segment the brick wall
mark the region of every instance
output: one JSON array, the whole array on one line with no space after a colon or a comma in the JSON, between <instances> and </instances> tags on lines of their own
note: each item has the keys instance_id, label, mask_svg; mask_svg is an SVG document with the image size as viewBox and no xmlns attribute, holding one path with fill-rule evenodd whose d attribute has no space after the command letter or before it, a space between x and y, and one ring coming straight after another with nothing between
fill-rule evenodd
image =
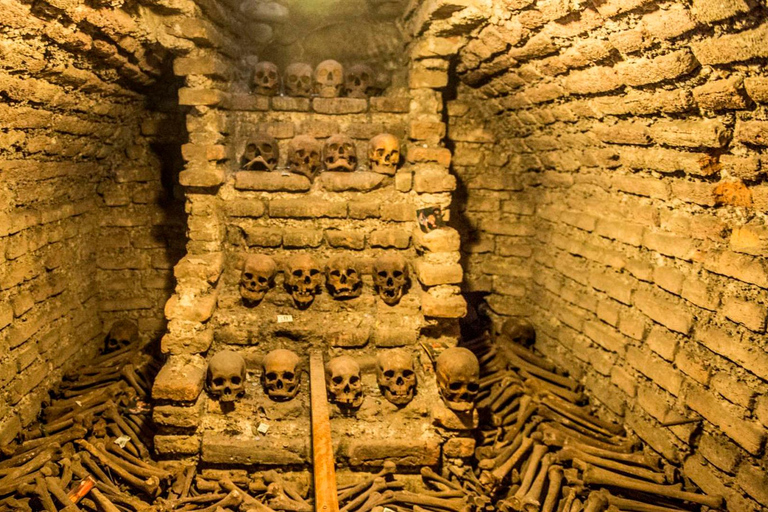
<instances>
[{"instance_id":1,"label":"brick wall","mask_svg":"<svg viewBox=\"0 0 768 512\"><path fill-rule=\"evenodd\" d=\"M726 495L730 510L751 510L768 504L764 439L768 421L768 356L765 333L768 268L765 257L767 191L768 79L764 71L768 52L765 2L726 1L656 2L645 0L614 0L576 7L566 2L503 1L484 8L487 22L473 30L458 55L455 100L448 103L448 136L455 146L454 168L464 190L462 229L467 289L488 292L487 302L496 316L530 316L538 330L537 348L580 378L607 415L619 417L652 448L683 466L687 476L707 492ZM663 426L679 420L698 420L678 426Z\"/></svg>"},{"instance_id":2,"label":"brick wall","mask_svg":"<svg viewBox=\"0 0 768 512\"><path fill-rule=\"evenodd\" d=\"M217 1L206 0L195 3L157 1L138 15L127 13L120 1L91 3L54 1L29 3L16 0L0 0L0 231L0 445L33 421L48 392L71 365L97 351L113 319L127 317L137 320L145 341L164 328L162 309L173 287L171 270L183 242L182 205L172 195L184 130L176 95L177 85L168 69L171 55L184 53L218 35L217 44L226 44L227 13L217 13Z\"/></svg>"}]
</instances>

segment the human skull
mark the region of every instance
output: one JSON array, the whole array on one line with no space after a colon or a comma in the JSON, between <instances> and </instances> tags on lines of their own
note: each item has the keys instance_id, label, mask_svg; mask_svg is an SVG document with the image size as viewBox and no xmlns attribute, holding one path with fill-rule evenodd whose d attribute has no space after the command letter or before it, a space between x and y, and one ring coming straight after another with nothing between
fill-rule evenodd
<instances>
[{"instance_id":1,"label":"human skull","mask_svg":"<svg viewBox=\"0 0 768 512\"><path fill-rule=\"evenodd\" d=\"M263 358L261 380L265 391L272 400L279 401L285 401L293 399L298 394L300 379L299 363L300 361L299 356L292 351L285 349L277 349L270 352Z\"/></svg>"},{"instance_id":2,"label":"human skull","mask_svg":"<svg viewBox=\"0 0 768 512\"><path fill-rule=\"evenodd\" d=\"M280 78L278 69L276 65L270 62L263 61L256 64L252 78L252 84L254 92L259 95L270 96L274 96L279 92Z\"/></svg>"},{"instance_id":3,"label":"human skull","mask_svg":"<svg viewBox=\"0 0 768 512\"><path fill-rule=\"evenodd\" d=\"M138 340L138 326L134 321L127 319L122 319L113 323L105 340L103 353L110 353L132 344Z\"/></svg>"},{"instance_id":4,"label":"human skull","mask_svg":"<svg viewBox=\"0 0 768 512\"><path fill-rule=\"evenodd\" d=\"M212 397L217 398L222 402L235 402L245 394L246 368L245 361L241 355L232 351L223 351L217 353L209 360L207 374L207 384L208 390Z\"/></svg>"},{"instance_id":5,"label":"human skull","mask_svg":"<svg viewBox=\"0 0 768 512\"><path fill-rule=\"evenodd\" d=\"M436 378L441 395L448 408L458 412L468 412L474 409L474 403L479 391L479 363L477 357L468 349L461 347L453 347L445 350L438 358L436 362Z\"/></svg>"},{"instance_id":6,"label":"human skull","mask_svg":"<svg viewBox=\"0 0 768 512\"><path fill-rule=\"evenodd\" d=\"M359 408L363 401L363 395L361 375L361 370L357 362L349 356L340 356L330 360L326 366L326 376L327 390L330 397L330 401L338 405L343 408Z\"/></svg>"},{"instance_id":7,"label":"human skull","mask_svg":"<svg viewBox=\"0 0 768 512\"><path fill-rule=\"evenodd\" d=\"M394 175L400 160L400 146L399 141L393 134L383 133L372 138L369 142L369 164L372 171L379 173L390 175Z\"/></svg>"},{"instance_id":8,"label":"human skull","mask_svg":"<svg viewBox=\"0 0 768 512\"><path fill-rule=\"evenodd\" d=\"M323 147L322 157L324 166L326 171L351 172L356 169L358 161L356 147L352 139L347 136L339 134L335 134L327 139Z\"/></svg>"},{"instance_id":9,"label":"human skull","mask_svg":"<svg viewBox=\"0 0 768 512\"><path fill-rule=\"evenodd\" d=\"M262 300L267 293L275 284L275 277L277 270L277 265L271 257L259 254L247 256L244 261L242 269L239 289L243 300L247 302L258 302Z\"/></svg>"},{"instance_id":10,"label":"human skull","mask_svg":"<svg viewBox=\"0 0 768 512\"><path fill-rule=\"evenodd\" d=\"M328 98L332 98L340 96L343 87L344 77L343 67L340 63L334 60L325 60L318 65L314 72L314 92L321 97Z\"/></svg>"},{"instance_id":11,"label":"human skull","mask_svg":"<svg viewBox=\"0 0 768 512\"><path fill-rule=\"evenodd\" d=\"M285 85L286 95L293 97L308 97L312 94L313 80L313 70L310 64L302 63L292 63L286 68L284 81Z\"/></svg>"},{"instance_id":12,"label":"human skull","mask_svg":"<svg viewBox=\"0 0 768 512\"><path fill-rule=\"evenodd\" d=\"M417 382L413 358L408 351L401 349L395 349L379 354L377 362L377 381L384 396L390 403L400 406L406 405L414 398Z\"/></svg>"},{"instance_id":13,"label":"human skull","mask_svg":"<svg viewBox=\"0 0 768 512\"><path fill-rule=\"evenodd\" d=\"M378 290L378 294L385 303L391 306L397 304L402 297L409 282L409 274L407 264L404 258L399 253L389 253L378 258L374 263L374 283Z\"/></svg>"},{"instance_id":14,"label":"human skull","mask_svg":"<svg viewBox=\"0 0 768 512\"><path fill-rule=\"evenodd\" d=\"M368 65L357 64L348 69L345 74L345 83L344 85L346 96L354 98L367 98L369 89L373 86L374 80L374 74L372 69Z\"/></svg>"},{"instance_id":15,"label":"human skull","mask_svg":"<svg viewBox=\"0 0 768 512\"><path fill-rule=\"evenodd\" d=\"M264 133L257 133L248 142L241 160L241 169L257 171L273 171L277 166L279 159L279 146L276 139Z\"/></svg>"},{"instance_id":16,"label":"human skull","mask_svg":"<svg viewBox=\"0 0 768 512\"><path fill-rule=\"evenodd\" d=\"M304 309L308 308L314 300L315 296L320 293L320 289L323 281L323 273L313 258L307 254L300 254L292 257L287 264L287 275L285 281L286 288L291 295L297 308Z\"/></svg>"},{"instance_id":17,"label":"human skull","mask_svg":"<svg viewBox=\"0 0 768 512\"><path fill-rule=\"evenodd\" d=\"M303 175L313 181L317 172L321 165L321 158L322 146L314 137L305 134L297 136L290 141L288 152L288 162L289 170L294 173Z\"/></svg>"},{"instance_id":18,"label":"human skull","mask_svg":"<svg viewBox=\"0 0 768 512\"><path fill-rule=\"evenodd\" d=\"M536 335L534 327L528 320L520 318L510 318L503 323L501 329L501 334L512 342L518 344L529 347L535 343Z\"/></svg>"},{"instance_id":19,"label":"human skull","mask_svg":"<svg viewBox=\"0 0 768 512\"><path fill-rule=\"evenodd\" d=\"M363 286L362 277L356 264L351 258L345 255L341 255L333 257L329 260L326 266L326 284L333 299L346 299L360 296Z\"/></svg>"}]
</instances>

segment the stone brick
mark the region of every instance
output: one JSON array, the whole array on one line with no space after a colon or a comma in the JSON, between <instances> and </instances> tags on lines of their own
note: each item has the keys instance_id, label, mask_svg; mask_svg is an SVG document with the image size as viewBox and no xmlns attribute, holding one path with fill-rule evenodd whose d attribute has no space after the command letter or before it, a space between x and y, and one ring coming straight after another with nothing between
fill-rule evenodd
<instances>
[{"instance_id":1,"label":"stone brick","mask_svg":"<svg viewBox=\"0 0 768 512\"><path fill-rule=\"evenodd\" d=\"M370 101L371 110L374 112L400 113L408 113L410 109L410 99L401 97L371 97L369 101Z\"/></svg>"},{"instance_id":2,"label":"stone brick","mask_svg":"<svg viewBox=\"0 0 768 512\"><path fill-rule=\"evenodd\" d=\"M737 333L732 334L716 326L707 326L696 330L694 338L708 349L730 360L761 378L765 379L768 374L768 353L757 347L751 346L748 340Z\"/></svg>"},{"instance_id":3,"label":"stone brick","mask_svg":"<svg viewBox=\"0 0 768 512\"><path fill-rule=\"evenodd\" d=\"M728 276L744 282L756 285L762 288L768 288L768 267L762 259L726 251L714 252L704 261L705 269L718 274Z\"/></svg>"},{"instance_id":4,"label":"stone brick","mask_svg":"<svg viewBox=\"0 0 768 512\"><path fill-rule=\"evenodd\" d=\"M448 83L448 72L441 70L433 70L419 67L411 70L409 74L409 87L413 89L426 88L431 88L435 89L445 87Z\"/></svg>"},{"instance_id":5,"label":"stone brick","mask_svg":"<svg viewBox=\"0 0 768 512\"><path fill-rule=\"evenodd\" d=\"M276 96L271 99L271 105L273 110L278 111L307 112L310 110L311 102L310 98L291 97L283 96Z\"/></svg>"},{"instance_id":6,"label":"stone brick","mask_svg":"<svg viewBox=\"0 0 768 512\"><path fill-rule=\"evenodd\" d=\"M683 381L683 377L672 365L649 353L644 352L638 348L630 346L627 351L627 361L630 365L665 390L675 396L679 395Z\"/></svg>"},{"instance_id":7,"label":"stone brick","mask_svg":"<svg viewBox=\"0 0 768 512\"><path fill-rule=\"evenodd\" d=\"M382 203L380 210L380 218L385 221L408 222L416 220L416 210L414 205L410 203L387 203Z\"/></svg>"},{"instance_id":8,"label":"stone brick","mask_svg":"<svg viewBox=\"0 0 768 512\"><path fill-rule=\"evenodd\" d=\"M343 201L326 201L317 199L302 198L298 199L274 199L269 202L269 217L278 218L343 218L347 216L347 203Z\"/></svg>"},{"instance_id":9,"label":"stone brick","mask_svg":"<svg viewBox=\"0 0 768 512\"><path fill-rule=\"evenodd\" d=\"M425 233L419 229L414 229L413 239L415 247L420 251L433 252L454 252L459 250L461 240L458 232L453 228L444 227Z\"/></svg>"},{"instance_id":10,"label":"stone brick","mask_svg":"<svg viewBox=\"0 0 768 512\"><path fill-rule=\"evenodd\" d=\"M410 244L411 234L403 229L378 229L371 232L368 237L369 245L373 247L407 249Z\"/></svg>"},{"instance_id":11,"label":"stone brick","mask_svg":"<svg viewBox=\"0 0 768 512\"><path fill-rule=\"evenodd\" d=\"M414 174L413 189L419 193L430 193L449 192L456 189L456 177L448 173L441 169L419 169Z\"/></svg>"},{"instance_id":12,"label":"stone brick","mask_svg":"<svg viewBox=\"0 0 768 512\"><path fill-rule=\"evenodd\" d=\"M759 503L765 505L768 501L768 474L763 468L749 464L742 464L736 477L736 481L742 489Z\"/></svg>"},{"instance_id":13,"label":"stone brick","mask_svg":"<svg viewBox=\"0 0 768 512\"><path fill-rule=\"evenodd\" d=\"M412 120L408 126L410 139L420 141L424 140L433 141L430 143L434 144L445 138L446 128L445 123L441 122L426 120Z\"/></svg>"},{"instance_id":14,"label":"stone brick","mask_svg":"<svg viewBox=\"0 0 768 512\"><path fill-rule=\"evenodd\" d=\"M260 112L269 110L270 102L270 98L265 96L261 96L248 93L231 93L227 99L226 104L229 110L236 111L255 111Z\"/></svg>"},{"instance_id":15,"label":"stone brick","mask_svg":"<svg viewBox=\"0 0 768 512\"><path fill-rule=\"evenodd\" d=\"M632 300L634 305L651 319L665 326L671 330L677 332L684 334L688 334L693 326L693 315L682 305L673 301L669 298L660 292L655 293L644 290L637 290L633 293Z\"/></svg>"},{"instance_id":16,"label":"stone brick","mask_svg":"<svg viewBox=\"0 0 768 512\"><path fill-rule=\"evenodd\" d=\"M744 86L749 97L754 101L760 103L768 103L768 78L764 77L749 77L744 80Z\"/></svg>"},{"instance_id":17,"label":"stone brick","mask_svg":"<svg viewBox=\"0 0 768 512\"><path fill-rule=\"evenodd\" d=\"M570 94L592 94L609 92L618 89L623 85L617 73L613 68L606 66L595 66L584 70L572 71L568 76L563 79L563 85L566 91Z\"/></svg>"},{"instance_id":18,"label":"stone brick","mask_svg":"<svg viewBox=\"0 0 768 512\"><path fill-rule=\"evenodd\" d=\"M207 167L202 169L186 169L179 174L179 182L182 186L189 187L202 187L200 188L217 187L224 183L225 177L224 170L217 167Z\"/></svg>"},{"instance_id":19,"label":"stone brick","mask_svg":"<svg viewBox=\"0 0 768 512\"><path fill-rule=\"evenodd\" d=\"M733 77L726 79L716 80L697 87L693 89L693 96L700 108L714 111L746 109L749 105L749 98L745 92L744 87L744 79L740 77Z\"/></svg>"},{"instance_id":20,"label":"stone brick","mask_svg":"<svg viewBox=\"0 0 768 512\"><path fill-rule=\"evenodd\" d=\"M324 236L323 231L319 230L305 229L285 229L283 232L283 244L285 248L293 248L318 247L322 244Z\"/></svg>"},{"instance_id":21,"label":"stone brick","mask_svg":"<svg viewBox=\"0 0 768 512\"><path fill-rule=\"evenodd\" d=\"M422 311L426 317L441 318L461 318L465 316L467 311L467 305L465 299L461 295L455 294L447 294L442 290L438 288L432 288L426 293L422 294Z\"/></svg>"},{"instance_id":22,"label":"stone brick","mask_svg":"<svg viewBox=\"0 0 768 512\"><path fill-rule=\"evenodd\" d=\"M443 446L443 453L445 457L460 458L471 457L474 453L476 443L474 439L471 438L455 437L447 440Z\"/></svg>"},{"instance_id":23,"label":"stone brick","mask_svg":"<svg viewBox=\"0 0 768 512\"><path fill-rule=\"evenodd\" d=\"M350 218L355 219L379 218L381 205L379 202L373 201L350 201L348 205L348 213Z\"/></svg>"},{"instance_id":24,"label":"stone brick","mask_svg":"<svg viewBox=\"0 0 768 512\"><path fill-rule=\"evenodd\" d=\"M191 402L196 400L202 391L205 379L205 372L207 365L204 359L198 355L176 355L170 356L156 377L152 390L152 398L156 400L168 400L184 402Z\"/></svg>"},{"instance_id":25,"label":"stone brick","mask_svg":"<svg viewBox=\"0 0 768 512\"><path fill-rule=\"evenodd\" d=\"M711 23L723 20L736 15L750 10L750 6L745 0L693 0L692 11L696 19L706 23Z\"/></svg>"},{"instance_id":26,"label":"stone brick","mask_svg":"<svg viewBox=\"0 0 768 512\"><path fill-rule=\"evenodd\" d=\"M179 104L187 106L217 106L226 100L227 94L223 91L212 89L203 89L181 88L178 93L179 95Z\"/></svg>"},{"instance_id":27,"label":"stone brick","mask_svg":"<svg viewBox=\"0 0 768 512\"><path fill-rule=\"evenodd\" d=\"M246 244L250 247L279 247L282 243L283 235L282 231L276 228L254 227L247 227L243 229L245 236Z\"/></svg>"},{"instance_id":28,"label":"stone brick","mask_svg":"<svg viewBox=\"0 0 768 512\"><path fill-rule=\"evenodd\" d=\"M689 147L693 148L706 147L718 148L726 146L730 140L731 134L721 121L715 119L695 120L697 121L680 120L658 121L650 127L650 134L657 143L673 146Z\"/></svg>"},{"instance_id":29,"label":"stone brick","mask_svg":"<svg viewBox=\"0 0 768 512\"><path fill-rule=\"evenodd\" d=\"M733 376L721 371L714 374L710 383L711 388L732 403L746 408L750 408L756 391L747 383Z\"/></svg>"},{"instance_id":30,"label":"stone brick","mask_svg":"<svg viewBox=\"0 0 768 512\"><path fill-rule=\"evenodd\" d=\"M152 416L154 423L160 426L188 429L196 429L200 422L204 402L204 396L202 392L196 403L192 406L185 407L174 405L157 405L153 407Z\"/></svg>"},{"instance_id":31,"label":"stone brick","mask_svg":"<svg viewBox=\"0 0 768 512\"><path fill-rule=\"evenodd\" d=\"M212 293L204 296L182 295L174 294L167 302L165 306L165 314L167 319L177 319L198 322L205 322L212 316L215 309L218 297L216 293Z\"/></svg>"},{"instance_id":32,"label":"stone brick","mask_svg":"<svg viewBox=\"0 0 768 512\"><path fill-rule=\"evenodd\" d=\"M416 146L408 149L407 156L408 162L413 163L435 162L447 168L451 162L451 151L445 148L425 148Z\"/></svg>"},{"instance_id":33,"label":"stone brick","mask_svg":"<svg viewBox=\"0 0 768 512\"><path fill-rule=\"evenodd\" d=\"M347 454L350 466L380 466L385 460L392 460L400 467L411 467L434 466L440 461L440 444L436 438L398 438L390 437L386 439L357 439L350 441Z\"/></svg>"},{"instance_id":34,"label":"stone brick","mask_svg":"<svg viewBox=\"0 0 768 512\"><path fill-rule=\"evenodd\" d=\"M646 340L646 343L651 350L667 361L673 361L678 345L678 341L676 336L665 328L657 325L651 329Z\"/></svg>"},{"instance_id":35,"label":"stone brick","mask_svg":"<svg viewBox=\"0 0 768 512\"><path fill-rule=\"evenodd\" d=\"M225 204L225 208L229 217L244 217L257 218L263 216L266 212L266 205L261 201L253 199L232 199Z\"/></svg>"},{"instance_id":36,"label":"stone brick","mask_svg":"<svg viewBox=\"0 0 768 512\"><path fill-rule=\"evenodd\" d=\"M653 58L642 58L621 62L616 66L619 77L625 85L636 86L651 84L678 78L687 74L698 68L699 64L693 53L687 49L683 49Z\"/></svg>"},{"instance_id":37,"label":"stone brick","mask_svg":"<svg viewBox=\"0 0 768 512\"><path fill-rule=\"evenodd\" d=\"M239 190L249 190L269 192L305 192L309 190L311 186L310 181L304 176L293 174L285 175L281 173L256 172L252 171L240 171L235 174L235 188Z\"/></svg>"},{"instance_id":38,"label":"stone brick","mask_svg":"<svg viewBox=\"0 0 768 512\"><path fill-rule=\"evenodd\" d=\"M742 300L735 297L732 296L724 298L721 311L726 317L733 321L744 325L751 330L758 332L765 332L766 318L766 311L764 305L747 300Z\"/></svg>"},{"instance_id":39,"label":"stone brick","mask_svg":"<svg viewBox=\"0 0 768 512\"><path fill-rule=\"evenodd\" d=\"M734 135L734 140L745 144L749 144L761 146L768 146L768 121L743 121L737 121L736 128Z\"/></svg>"},{"instance_id":40,"label":"stone brick","mask_svg":"<svg viewBox=\"0 0 768 512\"><path fill-rule=\"evenodd\" d=\"M231 73L231 69L229 65L217 55L213 54L208 54L191 57L179 57L174 60L173 65L174 74L178 76L198 75L209 76L224 79L228 79Z\"/></svg>"},{"instance_id":41,"label":"stone brick","mask_svg":"<svg viewBox=\"0 0 768 512\"><path fill-rule=\"evenodd\" d=\"M323 114L330 114L335 115L364 113L368 108L368 103L366 99L354 98L323 98L317 97L312 99L312 107L315 112Z\"/></svg>"},{"instance_id":42,"label":"stone brick","mask_svg":"<svg viewBox=\"0 0 768 512\"><path fill-rule=\"evenodd\" d=\"M176 435L164 435L156 434L153 439L154 450L159 454L164 455L182 456L187 455L195 455L199 454L201 447L201 440L200 436Z\"/></svg>"},{"instance_id":43,"label":"stone brick","mask_svg":"<svg viewBox=\"0 0 768 512\"><path fill-rule=\"evenodd\" d=\"M337 172L324 172L319 176L319 180L325 190L336 192L354 191L365 192L377 189L385 183L385 176L377 173L357 171L353 173Z\"/></svg>"},{"instance_id":44,"label":"stone brick","mask_svg":"<svg viewBox=\"0 0 768 512\"><path fill-rule=\"evenodd\" d=\"M757 28L748 30L737 33L708 38L698 42L691 43L691 47L698 61L704 65L717 65L743 61L761 57L768 57L768 46L764 45L768 32L768 23L764 23ZM736 3L741 0L728 0ZM722 5L728 5L728 2L722 2ZM710 2L714 6L718 2Z\"/></svg>"},{"instance_id":45,"label":"stone brick","mask_svg":"<svg viewBox=\"0 0 768 512\"><path fill-rule=\"evenodd\" d=\"M344 248L356 250L362 250L365 246L365 234L357 231L330 229L325 230L325 238L327 242L331 247Z\"/></svg>"},{"instance_id":46,"label":"stone brick","mask_svg":"<svg viewBox=\"0 0 768 512\"><path fill-rule=\"evenodd\" d=\"M449 264L439 264L431 263L418 259L415 264L416 272L419 281L426 286L433 286L445 284L458 284L462 282L463 272L461 265L457 263Z\"/></svg>"}]
</instances>

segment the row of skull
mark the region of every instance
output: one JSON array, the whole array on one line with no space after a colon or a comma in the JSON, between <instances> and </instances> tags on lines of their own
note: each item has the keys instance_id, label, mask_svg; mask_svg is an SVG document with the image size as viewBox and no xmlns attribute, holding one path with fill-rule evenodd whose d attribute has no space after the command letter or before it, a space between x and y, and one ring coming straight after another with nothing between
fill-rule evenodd
<instances>
[{"instance_id":1,"label":"row of skull","mask_svg":"<svg viewBox=\"0 0 768 512\"><path fill-rule=\"evenodd\" d=\"M284 287L291 296L297 309L305 309L311 305L316 295L320 294L324 283L333 299L343 300L360 296L363 288L363 274L357 262L347 255L338 255L329 259L323 268L310 254L302 253L293 256L286 261L284 269ZM378 294L385 303L391 306L398 304L410 282L407 262L403 256L395 252L383 254L373 262L373 280ZM243 263L239 285L241 297L249 305L258 304L275 285L278 266L272 257L261 254L255 254L246 256Z\"/></svg>"},{"instance_id":2,"label":"row of skull","mask_svg":"<svg viewBox=\"0 0 768 512\"><path fill-rule=\"evenodd\" d=\"M479 364L475 355L467 348L455 347L446 350L438 357L435 368L438 387L443 400L450 409L464 413L472 410L479 390ZM412 354L404 349L394 349L380 353L377 358L376 368L377 382L383 396L394 405L405 406L413 400L417 390L417 379L415 365ZM301 359L295 352L285 349L277 349L270 352L261 360L261 383L264 391L270 399L281 402L290 400L298 396L301 380ZM209 360L207 372L207 388L211 396L223 402L237 401L245 395L247 374L245 359L237 352L225 350L217 353ZM361 367L354 358L345 355L331 359L325 366L326 387L329 400L343 409L356 409L362 405L364 397Z\"/></svg>"},{"instance_id":3,"label":"row of skull","mask_svg":"<svg viewBox=\"0 0 768 512\"><path fill-rule=\"evenodd\" d=\"M332 135L322 144L312 136L305 134L294 137L290 142L288 148L287 167L290 172L303 175L312 181L320 170L336 172L352 172L356 170L359 161L355 143L350 137L340 134ZM261 171L273 171L277 168L280 157L279 144L275 138L265 133L257 133L247 143L240 161L240 168L244 170ZM383 133L372 138L369 142L368 157L371 170L378 173L390 175L394 175L401 159L400 142L393 134Z\"/></svg>"},{"instance_id":4,"label":"row of skull","mask_svg":"<svg viewBox=\"0 0 768 512\"><path fill-rule=\"evenodd\" d=\"M375 73L368 65L356 64L345 70L341 63L330 59L322 62L315 68L306 63L293 63L287 66L282 77L278 68L274 63L264 61L257 63L254 67L251 79L251 85L255 94L266 96L274 96L280 94L281 82L283 82L285 95L293 97L308 97L315 95L326 98L345 96L355 98L367 98L372 92L375 86Z\"/></svg>"}]
</instances>

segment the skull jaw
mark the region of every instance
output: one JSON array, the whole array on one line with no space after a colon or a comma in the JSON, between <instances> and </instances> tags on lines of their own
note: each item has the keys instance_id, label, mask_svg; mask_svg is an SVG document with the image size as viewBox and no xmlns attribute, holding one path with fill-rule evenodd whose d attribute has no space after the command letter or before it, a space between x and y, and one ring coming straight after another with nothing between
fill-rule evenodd
<instances>
[{"instance_id":1,"label":"skull jaw","mask_svg":"<svg viewBox=\"0 0 768 512\"><path fill-rule=\"evenodd\" d=\"M465 413L473 411L475 407L475 403L473 401L469 401L458 399L451 400L444 395L446 394L442 394L442 398L448 408L456 412Z\"/></svg>"},{"instance_id":2,"label":"skull jaw","mask_svg":"<svg viewBox=\"0 0 768 512\"><path fill-rule=\"evenodd\" d=\"M366 99L368 98L368 94L366 93L365 89L361 88L349 88L346 92L347 97L353 98Z\"/></svg>"},{"instance_id":3,"label":"skull jaw","mask_svg":"<svg viewBox=\"0 0 768 512\"><path fill-rule=\"evenodd\" d=\"M335 162L326 164L326 170L330 172L353 172L356 167L356 162L351 162L345 159L340 159Z\"/></svg>"},{"instance_id":4,"label":"skull jaw","mask_svg":"<svg viewBox=\"0 0 768 512\"><path fill-rule=\"evenodd\" d=\"M296 307L301 310L306 309L312 304L315 298L315 294L312 290L300 289L294 286L290 293Z\"/></svg>"},{"instance_id":5,"label":"skull jaw","mask_svg":"<svg viewBox=\"0 0 768 512\"><path fill-rule=\"evenodd\" d=\"M360 391L360 393L339 393L335 395L333 401L339 408L344 409L357 409L362 405L363 401L363 395Z\"/></svg>"},{"instance_id":6,"label":"skull jaw","mask_svg":"<svg viewBox=\"0 0 768 512\"><path fill-rule=\"evenodd\" d=\"M289 170L291 173L301 175L306 177L311 181L309 182L313 182L318 174L318 169L314 169L314 170L302 167L292 166Z\"/></svg>"},{"instance_id":7,"label":"skull jaw","mask_svg":"<svg viewBox=\"0 0 768 512\"><path fill-rule=\"evenodd\" d=\"M396 164L372 163L371 166L371 171L381 174L389 175L391 176L396 174Z\"/></svg>"},{"instance_id":8,"label":"skull jaw","mask_svg":"<svg viewBox=\"0 0 768 512\"><path fill-rule=\"evenodd\" d=\"M403 287L379 287L379 294L382 300L388 305L393 306L398 304L402 297L404 293Z\"/></svg>"},{"instance_id":9,"label":"skull jaw","mask_svg":"<svg viewBox=\"0 0 768 512\"><path fill-rule=\"evenodd\" d=\"M334 98L339 96L341 91L340 86L334 85L319 85L316 90L319 97L326 98Z\"/></svg>"},{"instance_id":10,"label":"skull jaw","mask_svg":"<svg viewBox=\"0 0 768 512\"><path fill-rule=\"evenodd\" d=\"M257 85L254 89L254 94L262 96L275 96L277 93L277 87L273 86L269 86Z\"/></svg>"},{"instance_id":11,"label":"skull jaw","mask_svg":"<svg viewBox=\"0 0 768 512\"><path fill-rule=\"evenodd\" d=\"M274 168L274 164L266 160L262 156L258 156L253 159L247 162L243 162L242 168L243 170L260 171L272 171Z\"/></svg>"},{"instance_id":12,"label":"skull jaw","mask_svg":"<svg viewBox=\"0 0 768 512\"><path fill-rule=\"evenodd\" d=\"M413 389L407 389L402 391L389 388L383 388L382 390L385 398L391 403L398 406L402 406L406 405L412 401L414 397L415 393Z\"/></svg>"},{"instance_id":13,"label":"skull jaw","mask_svg":"<svg viewBox=\"0 0 768 512\"><path fill-rule=\"evenodd\" d=\"M211 395L215 398L220 402L225 403L232 403L237 401L244 396L244 390L234 391L236 390L226 390L218 392L211 391Z\"/></svg>"},{"instance_id":14,"label":"skull jaw","mask_svg":"<svg viewBox=\"0 0 768 512\"><path fill-rule=\"evenodd\" d=\"M240 289L240 293L243 300L246 304L250 305L259 303L263 300L267 293L269 289L261 290L252 290L246 287L241 285Z\"/></svg>"},{"instance_id":15,"label":"skull jaw","mask_svg":"<svg viewBox=\"0 0 768 512\"><path fill-rule=\"evenodd\" d=\"M289 401L296 397L298 393L298 386L294 385L295 386L287 386L282 389L277 389L273 387L268 388L266 392L270 399L276 402L284 402Z\"/></svg>"},{"instance_id":16,"label":"skull jaw","mask_svg":"<svg viewBox=\"0 0 768 512\"><path fill-rule=\"evenodd\" d=\"M362 292L362 286L329 286L329 291L332 297L337 300L343 300L348 299L355 298L360 296Z\"/></svg>"}]
</instances>

